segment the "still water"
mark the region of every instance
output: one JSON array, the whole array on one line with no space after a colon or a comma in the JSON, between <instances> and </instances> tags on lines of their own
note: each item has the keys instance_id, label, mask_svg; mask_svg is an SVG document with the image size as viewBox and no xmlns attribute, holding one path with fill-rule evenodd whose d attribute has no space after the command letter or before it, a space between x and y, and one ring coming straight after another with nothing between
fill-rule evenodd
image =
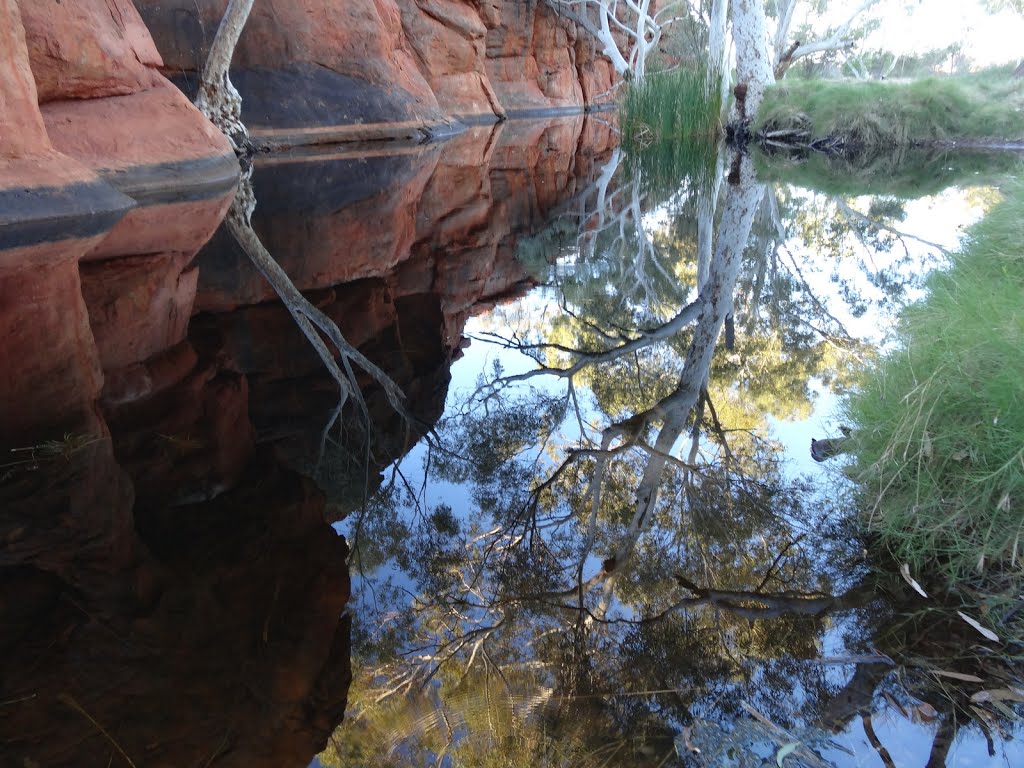
<instances>
[{"instance_id":1,"label":"still water","mask_svg":"<svg viewBox=\"0 0 1024 768\"><path fill-rule=\"evenodd\" d=\"M1024 765L1014 697L978 695L1019 686L1018 647L987 643L936 595L924 601L856 528L856 498L842 477L842 455L820 464L810 459L809 440L840 435L842 396L888 340L901 307L921 296L924 278L993 202L1012 162L999 156L924 154L843 164L818 158L731 157L707 147L664 154L625 152L604 120L579 117L477 128L441 144L301 151L257 160L253 230L302 291L406 395L399 413L371 375L354 366L361 393L339 406L338 388L269 286L224 229L199 251L180 222L223 215L231 193L202 190L148 208L144 239L131 221L88 241L66 236L0 253L0 305L7 366L0 433L0 643L0 743L5 765L639 766L947 766Z\"/></svg>"}]
</instances>

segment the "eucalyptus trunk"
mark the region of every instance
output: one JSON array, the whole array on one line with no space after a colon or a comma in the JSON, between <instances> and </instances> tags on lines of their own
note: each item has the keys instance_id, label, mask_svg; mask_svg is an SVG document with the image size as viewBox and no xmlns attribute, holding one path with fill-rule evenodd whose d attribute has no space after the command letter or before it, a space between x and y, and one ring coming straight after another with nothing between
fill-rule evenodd
<instances>
[{"instance_id":1,"label":"eucalyptus trunk","mask_svg":"<svg viewBox=\"0 0 1024 768\"><path fill-rule=\"evenodd\" d=\"M772 61L768 46L768 38L763 0L732 0L733 20L733 36L736 52L736 68L737 96L730 118L733 123L754 118L768 86L775 82Z\"/></svg>"},{"instance_id":2,"label":"eucalyptus trunk","mask_svg":"<svg viewBox=\"0 0 1024 768\"><path fill-rule=\"evenodd\" d=\"M202 73L195 105L231 142L237 153L249 147L248 132L241 119L241 97L229 79L229 70L234 51L255 0L230 0L218 29Z\"/></svg>"}]
</instances>

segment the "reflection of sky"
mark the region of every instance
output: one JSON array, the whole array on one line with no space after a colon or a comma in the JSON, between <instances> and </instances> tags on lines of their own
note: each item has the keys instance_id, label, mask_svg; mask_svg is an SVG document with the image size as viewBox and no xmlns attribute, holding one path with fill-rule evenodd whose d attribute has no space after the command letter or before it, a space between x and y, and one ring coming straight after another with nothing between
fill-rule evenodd
<instances>
[{"instance_id":1,"label":"reflection of sky","mask_svg":"<svg viewBox=\"0 0 1024 768\"><path fill-rule=\"evenodd\" d=\"M516 318L535 320L543 313L557 314L560 310L550 289L538 289L501 307L499 312L470 319L464 333L475 338L452 368L448 404L460 402L476 388L479 376L491 374L497 361L505 375L526 372L537 367L532 358L482 340L480 336L492 331L507 336L514 335ZM810 438L836 435L839 423L835 416L839 398L819 383L812 382L813 411L805 420L784 422L769 417L770 434L784 445L788 477L805 476L821 479L821 493L837 482L841 458L821 465L810 459ZM795 238L787 244L812 289L831 313L840 319L853 336L877 343L884 340L895 314L880 314L871 309L861 318L852 317L831 275L835 266L830 255L813 252ZM978 218L980 212L966 204L962 191L952 190L906 204L906 217L897 228L955 249L963 228ZM899 714L883 705L874 719L875 731L898 765L919 765L928 753L934 734L934 725L911 725ZM867 740L860 719L855 717L843 733L833 736L833 740L857 754L852 758L837 750L826 751L825 756L844 766L882 766L882 762ZM458 517L465 519L473 505L470 488L432 479L424 488L423 505L428 511L441 503L449 505ZM976 731L961 735L951 752L949 765L989 765L984 740ZM837 657L850 653L843 643L842 616L836 616L836 623L822 638L822 655ZM868 298L880 295L853 260L843 260L841 277L855 283ZM417 488L428 449L421 443L400 464ZM935 262L934 249L907 239L911 271ZM839 688L851 678L854 665L834 665L827 670L828 679ZM550 392L565 392L565 381L551 377L537 377L527 384ZM1024 752L1015 744L997 745L997 754L1004 749L1006 765L1024 764ZM393 583L411 591L415 587L409 578L386 567L374 578L390 576ZM884 269L886 259L906 257L901 247L895 246L891 255L878 255L874 267ZM646 225L665 226L669 218L655 210L645 217ZM572 258L563 258L558 266L561 275L569 277L575 265ZM355 579L358 601L372 601L372 595ZM870 201L864 197L849 201L855 209L866 213ZM573 419L567 419L567 441L579 436ZM801 694L789 690L784 694L795 706ZM585 408L590 400L589 393L579 391ZM349 535L349 520L339 526ZM513 326L498 326L499 317ZM600 418L593 410L584 417Z\"/></svg>"},{"instance_id":2,"label":"reflection of sky","mask_svg":"<svg viewBox=\"0 0 1024 768\"><path fill-rule=\"evenodd\" d=\"M842 422L839 412L841 400L819 382L812 382L810 387L813 407L808 418L797 421L783 421L768 417L772 433L785 447L789 476L823 474L836 465L837 459L824 466L810 458L810 440L837 436ZM905 204L906 218L897 224L900 230L938 244L952 251L958 248L964 229L977 221L984 212L971 203L964 190L951 188L932 196L910 201ZM840 319L853 337L878 344L891 341L893 314L880 314L874 306L858 319L851 315L830 277L832 262L829 257L806 248L801 242L791 240L787 245L800 260L801 268L811 287L833 315ZM879 299L882 293L867 281L858 265L844 260L840 266L840 276L853 284L867 296ZM909 269L920 273L920 264L933 262L936 250L922 243L909 238L904 241L912 259ZM883 270L892 258L906 255L897 245L889 255L876 254L875 266ZM851 199L851 206L862 213L868 210L871 197ZM907 298L919 300L924 293L914 289Z\"/></svg>"},{"instance_id":3,"label":"reflection of sky","mask_svg":"<svg viewBox=\"0 0 1024 768\"><path fill-rule=\"evenodd\" d=\"M809 250L799 238L792 238L785 244L798 261L800 268L810 287L834 316L838 318L853 337L877 344L884 341L890 332L894 314L882 314L873 306L859 318L852 315L846 302L837 294L835 284L831 278L833 272L841 279L847 281L867 298L877 302L883 298L882 291L867 280L864 270L865 265L855 260L843 259L836 263L829 255ZM975 222L983 213L967 201L963 190L952 188L933 196L907 202L905 206L906 218L893 224L896 229L952 250L957 248L964 228ZM907 259L899 272L907 277L926 273L941 255L936 249L911 237L903 238L906 250L898 243L887 253L868 253L857 246L871 271L878 273L898 265L899 261ZM860 197L848 201L853 210L867 214L872 197ZM812 194L810 202L820 204L828 197ZM912 289L908 298L914 300L921 298L922 292Z\"/></svg>"}]
</instances>

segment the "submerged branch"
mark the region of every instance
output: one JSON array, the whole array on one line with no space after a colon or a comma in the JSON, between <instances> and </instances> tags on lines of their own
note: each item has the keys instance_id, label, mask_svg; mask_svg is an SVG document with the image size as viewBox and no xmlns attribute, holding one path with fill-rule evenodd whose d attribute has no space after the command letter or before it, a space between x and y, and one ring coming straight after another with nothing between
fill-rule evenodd
<instances>
[{"instance_id":1,"label":"submerged branch","mask_svg":"<svg viewBox=\"0 0 1024 768\"><path fill-rule=\"evenodd\" d=\"M402 391L386 373L368 359L347 341L334 321L307 300L264 246L251 226L250 217L255 204L250 177L245 177L225 221L228 230L243 249L254 265L271 285L339 387L340 397L339 407L352 397L365 417L369 420L369 413L354 372L353 363L367 373L383 390L392 408L408 420ZM335 347L337 356L328 347L325 338Z\"/></svg>"}]
</instances>

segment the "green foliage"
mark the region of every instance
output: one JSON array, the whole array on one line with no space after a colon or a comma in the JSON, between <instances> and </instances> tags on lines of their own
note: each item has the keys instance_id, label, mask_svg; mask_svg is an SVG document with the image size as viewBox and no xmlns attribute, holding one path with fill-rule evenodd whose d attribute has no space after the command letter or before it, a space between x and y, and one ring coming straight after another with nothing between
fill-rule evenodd
<instances>
[{"instance_id":1,"label":"green foliage","mask_svg":"<svg viewBox=\"0 0 1024 768\"><path fill-rule=\"evenodd\" d=\"M904 199L913 199L936 194L952 186L977 186L998 184L1012 176L1017 163L1008 163L1005 152L961 150L951 151L945 148L901 147L895 151L859 153L851 156L810 153L802 158L786 154L754 153L758 177L769 182L779 182L839 196L888 195Z\"/></svg>"},{"instance_id":2,"label":"green foliage","mask_svg":"<svg viewBox=\"0 0 1024 768\"><path fill-rule=\"evenodd\" d=\"M916 569L937 569L950 580L974 579L980 572L1014 587L1021 581L1024 486L1024 265L1021 244L1024 239L1024 188L1015 186L1006 200L977 226L949 271L936 274L928 281L929 296L903 313L898 349L887 356L848 403L848 416L856 427L856 462L849 470L862 489L869 528L880 533L896 557Z\"/></svg>"},{"instance_id":3,"label":"green foliage","mask_svg":"<svg viewBox=\"0 0 1024 768\"><path fill-rule=\"evenodd\" d=\"M1010 76L1007 67L970 75L953 77L934 77L908 82L788 81L768 89L755 122L755 131L799 128L814 138L841 137L867 149L959 140L1024 140L1024 118L1020 115L1024 102L1024 81Z\"/></svg>"},{"instance_id":4,"label":"green foliage","mask_svg":"<svg viewBox=\"0 0 1024 768\"><path fill-rule=\"evenodd\" d=\"M621 108L621 120L623 143L626 148L698 138L713 139L719 134L720 100L715 82L708 77L704 69L696 67L680 67L671 71L651 74L641 82L630 84Z\"/></svg>"}]
</instances>

